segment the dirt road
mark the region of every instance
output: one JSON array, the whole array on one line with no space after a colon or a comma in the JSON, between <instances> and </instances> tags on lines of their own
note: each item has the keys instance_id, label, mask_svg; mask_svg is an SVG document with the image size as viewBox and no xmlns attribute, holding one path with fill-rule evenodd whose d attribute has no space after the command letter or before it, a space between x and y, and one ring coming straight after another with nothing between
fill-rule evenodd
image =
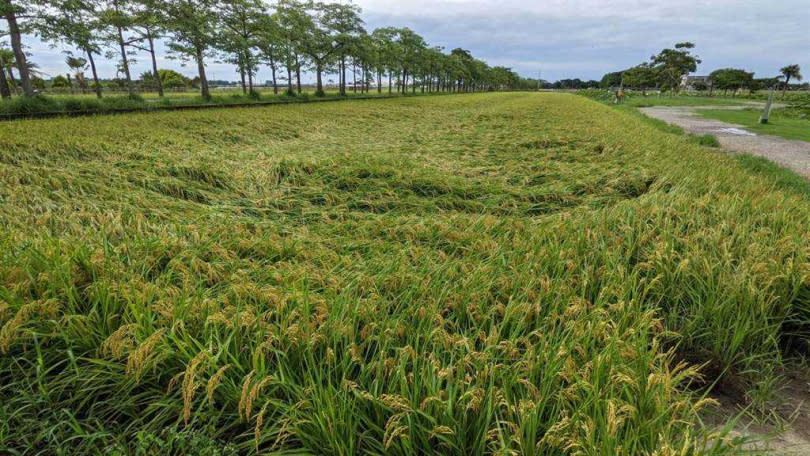
<instances>
[{"instance_id":1,"label":"dirt road","mask_svg":"<svg viewBox=\"0 0 810 456\"><path fill-rule=\"evenodd\" d=\"M696 111L702 109L741 109L748 106L719 107L715 106L699 107L659 107L640 108L640 111L649 116L681 127L688 132L698 135L710 134L716 137L722 147L734 153L740 153L761 156L810 178L810 142L791 140L769 135L757 135L746 130L741 126L702 117Z\"/></svg>"}]
</instances>

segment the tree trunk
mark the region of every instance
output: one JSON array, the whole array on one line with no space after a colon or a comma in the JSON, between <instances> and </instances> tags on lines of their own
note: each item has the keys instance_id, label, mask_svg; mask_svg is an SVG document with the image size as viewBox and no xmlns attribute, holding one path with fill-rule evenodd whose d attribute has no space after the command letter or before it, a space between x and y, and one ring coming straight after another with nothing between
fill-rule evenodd
<instances>
[{"instance_id":1,"label":"tree trunk","mask_svg":"<svg viewBox=\"0 0 810 456\"><path fill-rule=\"evenodd\" d=\"M389 70L388 75L388 92L390 96L392 93L392 87L393 75L391 70Z\"/></svg>"},{"instance_id":2,"label":"tree trunk","mask_svg":"<svg viewBox=\"0 0 810 456\"><path fill-rule=\"evenodd\" d=\"M377 73L377 90L378 94L381 94L382 92L382 73L383 72L379 71Z\"/></svg>"},{"instance_id":3,"label":"tree trunk","mask_svg":"<svg viewBox=\"0 0 810 456\"><path fill-rule=\"evenodd\" d=\"M253 81L254 71L255 67L253 61L253 56L248 48L245 52L245 63L248 80L248 93L253 96L254 90L254 79Z\"/></svg>"},{"instance_id":4,"label":"tree trunk","mask_svg":"<svg viewBox=\"0 0 810 456\"><path fill-rule=\"evenodd\" d=\"M72 96L74 93L74 89L72 79L70 73L68 73L70 72L66 73L68 84L69 92Z\"/></svg>"},{"instance_id":5,"label":"tree trunk","mask_svg":"<svg viewBox=\"0 0 810 456\"><path fill-rule=\"evenodd\" d=\"M368 75L368 69L365 65L361 65L362 84L361 88L363 89L363 93L368 93L370 90L370 81Z\"/></svg>"},{"instance_id":6,"label":"tree trunk","mask_svg":"<svg viewBox=\"0 0 810 456\"><path fill-rule=\"evenodd\" d=\"M96 67L92 51L88 50L86 52L87 54L89 63L90 63L93 80L94 87L93 88L98 99L102 98L102 90L101 85L99 81Z\"/></svg>"},{"instance_id":7,"label":"tree trunk","mask_svg":"<svg viewBox=\"0 0 810 456\"><path fill-rule=\"evenodd\" d=\"M274 95L278 95L278 87L277 82L276 69L275 62L271 61L270 66L271 68L272 80Z\"/></svg>"},{"instance_id":8,"label":"tree trunk","mask_svg":"<svg viewBox=\"0 0 810 456\"><path fill-rule=\"evenodd\" d=\"M12 90L16 93L17 91L16 87L18 86L16 79L12 70L12 66L7 68L10 83L11 83Z\"/></svg>"},{"instance_id":9,"label":"tree trunk","mask_svg":"<svg viewBox=\"0 0 810 456\"><path fill-rule=\"evenodd\" d=\"M355 61L353 59L353 68L352 72L353 76L353 93L357 94L357 66Z\"/></svg>"},{"instance_id":10,"label":"tree trunk","mask_svg":"<svg viewBox=\"0 0 810 456\"><path fill-rule=\"evenodd\" d=\"M162 81L160 77L157 65L156 56L154 45L154 38L152 34L151 30L147 29L147 36L152 63L153 75L155 79L157 85L159 97L164 97L164 91Z\"/></svg>"},{"instance_id":11,"label":"tree trunk","mask_svg":"<svg viewBox=\"0 0 810 456\"><path fill-rule=\"evenodd\" d=\"M340 63L341 78L340 95L345 97L346 93L346 71L345 56L341 56Z\"/></svg>"},{"instance_id":12,"label":"tree trunk","mask_svg":"<svg viewBox=\"0 0 810 456\"><path fill-rule=\"evenodd\" d=\"M789 84L791 77L790 75L786 75L786 77L783 89L782 98L783 99L785 98L787 89L788 89Z\"/></svg>"},{"instance_id":13,"label":"tree trunk","mask_svg":"<svg viewBox=\"0 0 810 456\"><path fill-rule=\"evenodd\" d=\"M203 58L203 52L201 48L197 48L196 53L196 58L200 80L201 94L203 99L207 101L211 101L211 97L205 70Z\"/></svg>"},{"instance_id":14,"label":"tree trunk","mask_svg":"<svg viewBox=\"0 0 810 456\"><path fill-rule=\"evenodd\" d=\"M13 6L10 0L7 0L5 15L8 25L12 48L15 55L16 62L20 75L20 81L24 96L34 96L33 87L31 83L29 71L27 65L25 54L22 47L21 34L17 21Z\"/></svg>"},{"instance_id":15,"label":"tree trunk","mask_svg":"<svg viewBox=\"0 0 810 456\"><path fill-rule=\"evenodd\" d=\"M6 76L5 69L5 63L3 60L2 55L0 55L0 96L2 96L2 99L11 99L11 94L10 90Z\"/></svg>"},{"instance_id":16,"label":"tree trunk","mask_svg":"<svg viewBox=\"0 0 810 456\"><path fill-rule=\"evenodd\" d=\"M288 90L288 94L290 95L294 94L293 85L293 81L292 77L291 66L287 65L286 69L287 71Z\"/></svg>"},{"instance_id":17,"label":"tree trunk","mask_svg":"<svg viewBox=\"0 0 810 456\"><path fill-rule=\"evenodd\" d=\"M301 69L300 60L298 55L295 56L296 60L296 76L297 92L299 95L302 93L301 80Z\"/></svg>"},{"instance_id":18,"label":"tree trunk","mask_svg":"<svg viewBox=\"0 0 810 456\"><path fill-rule=\"evenodd\" d=\"M239 69L240 74L241 86L243 91L243 95L247 95L247 87L246 83L245 70L244 59L240 56Z\"/></svg>"},{"instance_id":19,"label":"tree trunk","mask_svg":"<svg viewBox=\"0 0 810 456\"><path fill-rule=\"evenodd\" d=\"M123 36L123 30L120 26L117 27L119 42L120 49L122 57L122 64L124 69L127 85L128 94L130 98L135 98L135 90L133 82L131 76L126 48Z\"/></svg>"},{"instance_id":20,"label":"tree trunk","mask_svg":"<svg viewBox=\"0 0 810 456\"><path fill-rule=\"evenodd\" d=\"M321 65L319 63L316 67L316 76L317 80L316 85L316 96L321 97L325 95L324 90L323 92L322 75L323 69Z\"/></svg>"}]
</instances>

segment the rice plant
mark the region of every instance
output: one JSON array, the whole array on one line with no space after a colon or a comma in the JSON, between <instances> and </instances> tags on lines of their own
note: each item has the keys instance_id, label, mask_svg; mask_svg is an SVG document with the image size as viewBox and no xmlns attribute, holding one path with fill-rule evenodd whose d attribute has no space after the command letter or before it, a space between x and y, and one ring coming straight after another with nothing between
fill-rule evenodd
<instances>
[{"instance_id":1,"label":"rice plant","mask_svg":"<svg viewBox=\"0 0 810 456\"><path fill-rule=\"evenodd\" d=\"M726 431L701 425L700 412L715 402L706 393L711 384L753 401L774 387L784 359L806 349L810 330L810 206L805 194L788 191L719 152L658 129L635 116L572 95L499 93L238 109L23 121L0 126L0 452L19 454L264 454L268 453L363 454L734 454L742 450Z\"/></svg>"}]
</instances>

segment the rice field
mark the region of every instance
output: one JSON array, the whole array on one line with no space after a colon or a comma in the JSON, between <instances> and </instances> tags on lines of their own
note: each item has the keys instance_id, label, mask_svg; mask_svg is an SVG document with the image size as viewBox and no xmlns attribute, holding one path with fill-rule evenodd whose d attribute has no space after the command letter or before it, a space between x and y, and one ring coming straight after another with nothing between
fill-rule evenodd
<instances>
[{"instance_id":1,"label":"rice field","mask_svg":"<svg viewBox=\"0 0 810 456\"><path fill-rule=\"evenodd\" d=\"M13 122L0 125L0 454L355 454L698 455L738 454L742 447L724 429L703 424L702 413L716 406L711 387L748 404L764 404L778 388L783 365L810 350L810 203L805 195L749 170L720 151L662 131L637 116L569 94L497 93Z\"/></svg>"}]
</instances>

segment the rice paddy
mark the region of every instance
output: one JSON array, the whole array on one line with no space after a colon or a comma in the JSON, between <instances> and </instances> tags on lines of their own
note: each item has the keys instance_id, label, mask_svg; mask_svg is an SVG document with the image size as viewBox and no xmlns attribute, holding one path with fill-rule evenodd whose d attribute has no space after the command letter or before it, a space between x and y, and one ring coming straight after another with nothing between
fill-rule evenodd
<instances>
[{"instance_id":1,"label":"rice paddy","mask_svg":"<svg viewBox=\"0 0 810 456\"><path fill-rule=\"evenodd\" d=\"M0 454L518 454L649 455L735 454L742 449L723 429L702 425L701 412L714 407L711 386L748 403L761 404L778 388L782 365L810 349L810 203L805 196L751 171L719 151L662 131L637 116L568 94L497 93L467 95L12 122L0 125Z\"/></svg>"}]
</instances>

